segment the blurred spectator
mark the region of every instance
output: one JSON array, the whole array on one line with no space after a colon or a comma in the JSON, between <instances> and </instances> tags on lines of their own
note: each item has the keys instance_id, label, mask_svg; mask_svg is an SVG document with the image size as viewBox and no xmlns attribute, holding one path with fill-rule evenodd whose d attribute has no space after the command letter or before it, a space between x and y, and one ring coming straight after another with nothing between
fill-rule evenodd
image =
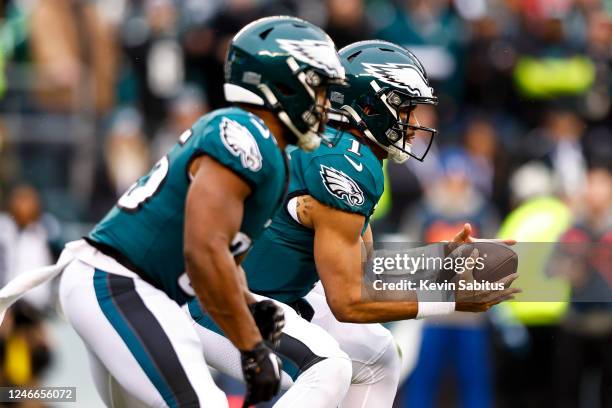
<instances>
[{"instance_id":1,"label":"blurred spectator","mask_svg":"<svg viewBox=\"0 0 612 408\"><path fill-rule=\"evenodd\" d=\"M25 271L52 263L52 257L49 247L49 236L43 220L40 198L37 191L32 187L25 184L12 189L8 199L8 214L0 214L0 276L3 285ZM47 311L52 305L51 283L46 283L27 293L23 299L33 306L39 312Z\"/></svg>"},{"instance_id":2,"label":"blurred spectator","mask_svg":"<svg viewBox=\"0 0 612 408\"><path fill-rule=\"evenodd\" d=\"M548 113L543 122L543 126L530 133L524 138L526 146L531 150L530 154L543 163L551 170L559 193L564 197L572 200L575 196L574 192L579 191L585 180L587 162L581 140L585 129L584 122L574 112L564 108L553 108Z\"/></svg>"},{"instance_id":3,"label":"blurred spectator","mask_svg":"<svg viewBox=\"0 0 612 408\"><path fill-rule=\"evenodd\" d=\"M473 164L474 170L471 175L471 179L475 186L481 193L487 197L492 197L495 175L495 170L494 166L497 164L495 160L497 152L497 140L494 127L486 119L482 118L473 120L469 123L464 135L464 144L467 152Z\"/></svg>"},{"instance_id":4,"label":"blurred spectator","mask_svg":"<svg viewBox=\"0 0 612 408\"><path fill-rule=\"evenodd\" d=\"M31 32L31 50L36 74L38 102L48 111L72 111L84 109L102 114L111 108L115 97L115 84L117 73L117 48L114 27L101 16L94 2L79 0L37 0L31 16L30 26Z\"/></svg>"},{"instance_id":5,"label":"blurred spectator","mask_svg":"<svg viewBox=\"0 0 612 408\"><path fill-rule=\"evenodd\" d=\"M566 277L572 285L570 306L561 324L560 334L556 344L555 374L556 384L557 407L577 407L584 403L589 406L612 407L612 302L612 176L607 168L596 168L589 172L586 187L580 201L582 205L578 212L576 221L573 226L562 235L558 248L551 258L549 266L550 273Z\"/></svg>"},{"instance_id":6,"label":"blurred spectator","mask_svg":"<svg viewBox=\"0 0 612 408\"><path fill-rule=\"evenodd\" d=\"M507 113L510 109L514 110L515 97L514 88L511 80L512 76L512 71L516 62L517 54L516 46L513 42L514 34L503 31L507 26L511 27L512 16L504 8L505 13L501 13L501 10L496 13L492 10L476 19L470 21L470 27L471 37L466 48L466 54L463 60L465 72L465 96L463 102L471 106L486 107L488 111L498 111L503 110Z\"/></svg>"},{"instance_id":7,"label":"blurred spectator","mask_svg":"<svg viewBox=\"0 0 612 408\"><path fill-rule=\"evenodd\" d=\"M123 48L128 58L132 79L135 83L138 97L137 101L129 100L124 102L137 103L141 107L145 120L144 127L146 134L152 137L153 133L160 124L166 112L166 103L177 94L183 83L185 75L183 51L178 42L177 17L178 12L174 0L144 0L140 6L133 2L128 16L121 30L121 39Z\"/></svg>"},{"instance_id":8,"label":"blurred spectator","mask_svg":"<svg viewBox=\"0 0 612 408\"><path fill-rule=\"evenodd\" d=\"M142 117L134 107L125 107L119 109L113 114L105 142L104 150L98 160L96 172L96 189L89 205L89 219L100 219L116 202L119 197L127 191L129 187L148 171L150 164L149 148L142 129Z\"/></svg>"},{"instance_id":9,"label":"blurred spectator","mask_svg":"<svg viewBox=\"0 0 612 408\"><path fill-rule=\"evenodd\" d=\"M209 110L207 101L204 99L204 95L196 88L192 86L188 86L183 88L177 96L171 101L169 109L169 115L162 125L160 129L156 134L152 146L152 160L157 160L167 153L176 142L179 135L189 128L203 115Z\"/></svg>"},{"instance_id":10,"label":"blurred spectator","mask_svg":"<svg viewBox=\"0 0 612 408\"><path fill-rule=\"evenodd\" d=\"M147 172L150 163L147 144L142 129L143 124L141 117L135 109L131 108L123 108L116 113L106 141L105 156L108 174L116 195L118 196L122 194L141 176Z\"/></svg>"},{"instance_id":11,"label":"blurred spectator","mask_svg":"<svg viewBox=\"0 0 612 408\"><path fill-rule=\"evenodd\" d=\"M552 196L556 189L552 173L548 167L539 161L533 161L525 164L515 171L510 178L509 183L511 194L511 207L517 207L521 204L535 198L541 197Z\"/></svg>"},{"instance_id":12,"label":"blurred spectator","mask_svg":"<svg viewBox=\"0 0 612 408\"><path fill-rule=\"evenodd\" d=\"M2 386L35 386L41 375L51 362L50 347L43 321L46 312L51 310L54 301L50 281L30 291L12 307L0 331L0 378ZM21 273L31 269L52 263L52 257L48 244L49 238L43 217L40 200L38 193L32 186L22 185L13 189L10 193L8 203L8 214L0 214L0 279L3 285Z\"/></svg>"},{"instance_id":13,"label":"blurred spectator","mask_svg":"<svg viewBox=\"0 0 612 408\"><path fill-rule=\"evenodd\" d=\"M52 346L41 314L27 302L20 300L11 307L8 327L4 331L4 338L0 338L0 342L4 347L0 347L0 362L2 362L0 377L2 386L15 386L26 387L39 386L41 377L52 362Z\"/></svg>"},{"instance_id":14,"label":"blurred spectator","mask_svg":"<svg viewBox=\"0 0 612 408\"><path fill-rule=\"evenodd\" d=\"M612 102L610 98L612 87L612 24L610 21L610 16L603 11L599 10L595 10L590 12L587 16L587 44L586 48L587 54L593 63L595 68L595 74L594 83L583 98L583 110L586 116L590 121L597 122L605 121L607 119L609 124Z\"/></svg>"}]
</instances>

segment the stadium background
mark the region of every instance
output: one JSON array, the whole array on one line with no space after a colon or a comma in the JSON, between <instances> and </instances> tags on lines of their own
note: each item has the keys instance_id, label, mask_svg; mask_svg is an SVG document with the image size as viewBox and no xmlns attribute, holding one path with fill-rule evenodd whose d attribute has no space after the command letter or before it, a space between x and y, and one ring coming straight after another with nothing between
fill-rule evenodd
<instances>
[{"instance_id":1,"label":"stadium background","mask_svg":"<svg viewBox=\"0 0 612 408\"><path fill-rule=\"evenodd\" d=\"M434 241L448 238L465 220L472 223L478 236L514 235L523 241L556 241L571 225L587 221L593 241L610 229L612 145L612 1L602 0L29 0L1 0L0 11L0 283L22 270L51 262L65 242L85 234L127 187L166 151L180 133L205 112L222 106L223 61L227 43L239 28L258 17L277 14L296 15L324 27L339 48L354 41L377 38L393 41L412 49L424 63L440 101L439 108L422 113L439 129L435 147L424 162L389 166L386 193L377 211L374 229L377 239ZM574 296L584 277L571 276L565 284L568 303L510 306L479 316L456 315L424 323L421 334L411 338L417 366L398 394L397 407L573 406L596 407L612 401L612 305L582 306ZM78 386L78 406L101 406L89 377L84 347L58 313L55 284L29 295L0 328L0 385L51 385ZM235 382L221 379L229 394L241 392ZM594 316L601 319L594 329L579 323ZM606 273L585 265L590 274Z\"/></svg>"}]
</instances>

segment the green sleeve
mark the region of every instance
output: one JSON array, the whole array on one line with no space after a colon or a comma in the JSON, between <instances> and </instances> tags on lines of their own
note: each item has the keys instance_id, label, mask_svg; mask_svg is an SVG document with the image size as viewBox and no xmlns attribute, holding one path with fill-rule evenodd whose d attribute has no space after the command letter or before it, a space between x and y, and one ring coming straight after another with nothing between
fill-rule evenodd
<instances>
[{"instance_id":1,"label":"green sleeve","mask_svg":"<svg viewBox=\"0 0 612 408\"><path fill-rule=\"evenodd\" d=\"M343 155L327 155L313 158L309 163L304 174L304 181L309 194L321 202L331 207L344 211L361 214L367 217L370 216L379 198L376 187L374 178L366 166L362 166L360 171L350 164Z\"/></svg>"},{"instance_id":2,"label":"green sleeve","mask_svg":"<svg viewBox=\"0 0 612 408\"><path fill-rule=\"evenodd\" d=\"M252 132L246 124L237 117L220 116L206 123L202 128L194 127L195 136L194 148L198 154L203 153L213 158L221 164L234 172L253 187L262 181L263 175L263 159L257 137L261 136L256 132Z\"/></svg>"}]
</instances>

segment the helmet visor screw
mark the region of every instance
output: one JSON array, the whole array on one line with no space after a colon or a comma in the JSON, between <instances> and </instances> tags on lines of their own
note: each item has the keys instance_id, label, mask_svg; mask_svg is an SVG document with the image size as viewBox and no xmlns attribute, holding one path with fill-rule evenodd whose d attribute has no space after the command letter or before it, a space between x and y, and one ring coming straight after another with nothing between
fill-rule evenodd
<instances>
[{"instance_id":1,"label":"helmet visor screw","mask_svg":"<svg viewBox=\"0 0 612 408\"><path fill-rule=\"evenodd\" d=\"M312 86L318 87L321 83L321 79L319 75L313 71L308 71L307 76L308 83Z\"/></svg>"},{"instance_id":2,"label":"helmet visor screw","mask_svg":"<svg viewBox=\"0 0 612 408\"><path fill-rule=\"evenodd\" d=\"M386 131L386 135L388 139L391 143L395 143L400 139L400 135L395 131L391 129L389 129Z\"/></svg>"},{"instance_id":3,"label":"helmet visor screw","mask_svg":"<svg viewBox=\"0 0 612 408\"><path fill-rule=\"evenodd\" d=\"M401 98L396 94L392 92L388 96L389 103L395 106L399 106L401 103Z\"/></svg>"}]
</instances>

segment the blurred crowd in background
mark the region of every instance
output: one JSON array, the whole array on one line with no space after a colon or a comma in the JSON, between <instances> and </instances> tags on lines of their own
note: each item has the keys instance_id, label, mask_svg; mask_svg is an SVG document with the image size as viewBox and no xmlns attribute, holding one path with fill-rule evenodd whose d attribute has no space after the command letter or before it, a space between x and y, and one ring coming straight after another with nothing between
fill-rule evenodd
<instances>
[{"instance_id":1,"label":"blurred crowd in background","mask_svg":"<svg viewBox=\"0 0 612 408\"><path fill-rule=\"evenodd\" d=\"M356 41L377 38L392 41L411 49L423 62L441 104L419 113L438 129L435 145L424 162L387 166L388 183L373 226L376 237L431 242L451 238L465 222L472 222L476 236L511 236L525 242L598 242L612 246L612 0L0 0L0 210L0 284L29 268L50 263L65 242L85 234L127 188L170 148L178 136L204 113L223 106L223 62L228 42L240 27L259 17L278 14L296 15L324 28L339 48ZM612 406L612 303L582 301L612 286L612 257L594 264L588 255L572 253L556 272L563 281L554 290L567 291L567 302L515 303L485 315L454 315L425 323L416 368L398 394L397 407L457 406L471 407ZM42 321L54 314L55 296L52 284L29 295L0 328L0 383L21 385L34 384L54 359Z\"/></svg>"}]
</instances>

